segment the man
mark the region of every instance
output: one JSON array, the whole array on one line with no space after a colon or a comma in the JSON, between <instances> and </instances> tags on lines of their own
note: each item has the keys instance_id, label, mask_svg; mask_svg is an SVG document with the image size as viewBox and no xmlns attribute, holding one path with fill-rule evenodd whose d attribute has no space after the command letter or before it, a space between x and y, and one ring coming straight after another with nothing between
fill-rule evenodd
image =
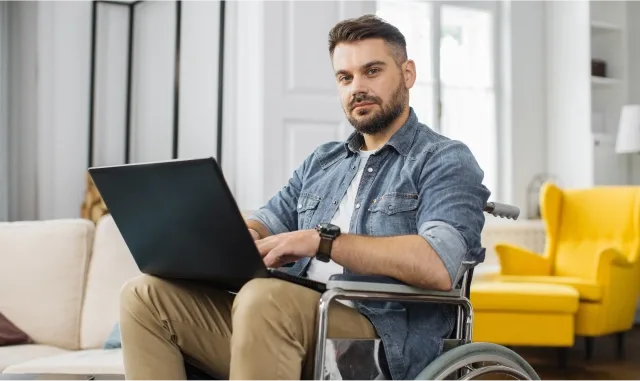
<instances>
[{"instance_id":1,"label":"man","mask_svg":"<svg viewBox=\"0 0 640 381\"><path fill-rule=\"evenodd\" d=\"M296 170L289 181L267 204L246 221L268 268L294 263L289 272L325 282L331 274L346 272L389 276L418 287L449 291L469 267L483 259L479 236L484 224L483 207L490 193L482 184L483 174L466 145L446 138L419 123L409 104L409 90L416 81L415 63L407 58L405 39L396 28L371 15L338 23L329 33L329 51L344 112L356 131L346 141L322 144ZM213 289L142 276L127 283L121 294L121 323L125 368L127 378L176 379L185 377L183 358L218 377L236 379L295 379L312 377L319 292L277 279L256 279L247 283L236 296ZM442 339L451 334L456 311L451 307L431 304L372 302L336 303L330 307L328 335L335 338L382 338L386 373L395 379L411 379L441 352ZM320 231L331 238L321 238Z\"/></svg>"}]
</instances>

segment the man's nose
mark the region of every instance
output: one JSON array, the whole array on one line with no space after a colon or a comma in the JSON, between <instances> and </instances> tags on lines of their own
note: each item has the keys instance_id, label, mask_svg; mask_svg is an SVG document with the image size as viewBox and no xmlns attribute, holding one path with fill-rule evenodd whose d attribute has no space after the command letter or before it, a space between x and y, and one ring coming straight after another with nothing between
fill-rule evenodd
<instances>
[{"instance_id":1,"label":"man's nose","mask_svg":"<svg viewBox=\"0 0 640 381\"><path fill-rule=\"evenodd\" d=\"M365 79L359 76L355 76L352 81L351 86L351 92L353 96L357 96L358 94L362 95L366 95L368 92Z\"/></svg>"}]
</instances>

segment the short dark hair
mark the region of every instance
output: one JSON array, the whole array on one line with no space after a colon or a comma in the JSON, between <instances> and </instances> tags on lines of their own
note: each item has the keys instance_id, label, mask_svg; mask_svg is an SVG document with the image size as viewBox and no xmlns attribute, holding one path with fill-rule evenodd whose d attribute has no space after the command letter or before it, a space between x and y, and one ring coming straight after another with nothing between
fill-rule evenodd
<instances>
[{"instance_id":1,"label":"short dark hair","mask_svg":"<svg viewBox=\"0 0 640 381\"><path fill-rule=\"evenodd\" d=\"M398 64L403 63L407 58L406 41L404 36L397 27L374 15L365 15L357 18L344 20L335 25L329 32L329 52L332 57L337 44L344 42L351 42L377 38L383 39L391 50Z\"/></svg>"}]
</instances>

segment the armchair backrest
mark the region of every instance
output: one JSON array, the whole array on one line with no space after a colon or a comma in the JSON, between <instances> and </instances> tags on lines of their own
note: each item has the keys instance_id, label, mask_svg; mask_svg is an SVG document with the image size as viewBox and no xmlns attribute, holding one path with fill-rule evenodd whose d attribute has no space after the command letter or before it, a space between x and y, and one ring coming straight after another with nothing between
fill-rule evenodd
<instances>
[{"instance_id":1,"label":"armchair backrest","mask_svg":"<svg viewBox=\"0 0 640 381\"><path fill-rule=\"evenodd\" d=\"M543 186L541 194L541 214L546 226L547 236L545 255L553 264L552 273L557 276L568 276L586 279L595 279L597 275L597 263L601 251L608 248L616 248L630 262L637 262L640 251L640 187L626 186L605 186L582 189L561 189L553 184L548 183Z\"/></svg>"}]
</instances>

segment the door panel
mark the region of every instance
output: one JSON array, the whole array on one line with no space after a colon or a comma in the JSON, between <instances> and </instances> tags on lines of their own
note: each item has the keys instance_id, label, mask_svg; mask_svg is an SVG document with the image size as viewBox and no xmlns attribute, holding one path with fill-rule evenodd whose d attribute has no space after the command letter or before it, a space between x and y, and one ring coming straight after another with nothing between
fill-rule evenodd
<instances>
[{"instance_id":1,"label":"door panel","mask_svg":"<svg viewBox=\"0 0 640 381\"><path fill-rule=\"evenodd\" d=\"M366 13L375 13L375 0L328 0L320 2L311 0L269 0L265 6L260 27L253 36L263 47L262 61L257 59L253 71L262 75L258 87L254 82L246 84L258 90L259 95L240 92L238 102L249 107L239 108L238 113L250 111L259 113L252 119L260 126L238 123L236 146L235 194L241 209L252 210L260 207L286 183L292 173L317 146L326 142L344 139L352 130L345 117L340 103L329 56L327 37L330 29L340 20L360 16ZM252 0L241 0L240 3L256 5ZM248 119L246 115L238 114L238 120ZM257 52L243 59L252 59Z\"/></svg>"},{"instance_id":2,"label":"door panel","mask_svg":"<svg viewBox=\"0 0 640 381\"><path fill-rule=\"evenodd\" d=\"M318 95L331 96L335 94L336 89L334 84L330 58L327 52L327 39L328 31L341 16L340 2L298 1L292 1L285 4L283 18L285 27L284 34L286 57L284 64L285 70L286 92L287 96L304 95Z\"/></svg>"}]
</instances>

